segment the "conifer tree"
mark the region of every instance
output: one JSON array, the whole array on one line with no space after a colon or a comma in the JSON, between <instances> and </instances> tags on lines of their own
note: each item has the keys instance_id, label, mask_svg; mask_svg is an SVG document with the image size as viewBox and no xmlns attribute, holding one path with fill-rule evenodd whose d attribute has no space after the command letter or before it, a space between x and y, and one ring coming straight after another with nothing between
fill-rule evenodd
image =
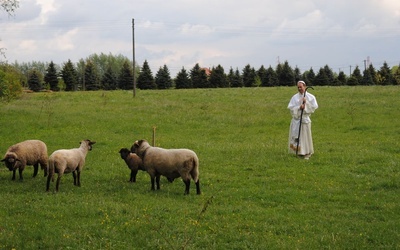
<instances>
[{"instance_id":1,"label":"conifer tree","mask_svg":"<svg viewBox=\"0 0 400 250\"><path fill-rule=\"evenodd\" d=\"M303 81L305 81L307 85L312 86L314 85L315 76L316 76L314 71L312 67L311 66L310 70L304 72L303 75Z\"/></svg>"},{"instance_id":2,"label":"conifer tree","mask_svg":"<svg viewBox=\"0 0 400 250\"><path fill-rule=\"evenodd\" d=\"M233 88L242 87L243 87L243 84L241 76L239 70L236 68L235 72L232 67L231 67L228 74L228 78L229 86Z\"/></svg>"},{"instance_id":3,"label":"conifer tree","mask_svg":"<svg viewBox=\"0 0 400 250\"><path fill-rule=\"evenodd\" d=\"M85 75L84 73L85 79L85 86L84 90L99 90L100 88L100 80L98 74L98 73L94 64L91 60L89 60L86 62L85 69Z\"/></svg>"},{"instance_id":4,"label":"conifer tree","mask_svg":"<svg viewBox=\"0 0 400 250\"><path fill-rule=\"evenodd\" d=\"M261 65L261 67L257 70L256 74L257 74L261 82L260 86L267 86L268 84L267 69L263 66L265 65Z\"/></svg>"},{"instance_id":5,"label":"conifer tree","mask_svg":"<svg viewBox=\"0 0 400 250\"><path fill-rule=\"evenodd\" d=\"M392 76L391 71L386 61L384 63L378 72L379 78L379 84L382 85L390 85L394 84L394 81Z\"/></svg>"},{"instance_id":6,"label":"conifer tree","mask_svg":"<svg viewBox=\"0 0 400 250\"><path fill-rule=\"evenodd\" d=\"M344 72L342 71L340 71L337 78L338 85L346 85L347 83L347 78Z\"/></svg>"},{"instance_id":7,"label":"conifer tree","mask_svg":"<svg viewBox=\"0 0 400 250\"><path fill-rule=\"evenodd\" d=\"M155 82L157 86L158 89L167 89L171 87L172 85L172 79L171 79L168 67L165 64L162 68L160 67L155 77Z\"/></svg>"},{"instance_id":8,"label":"conifer tree","mask_svg":"<svg viewBox=\"0 0 400 250\"><path fill-rule=\"evenodd\" d=\"M281 65L281 67L277 68L277 73L279 81L279 85L282 86L293 86L296 82L295 76L293 70L290 66L287 60L286 62L285 60L284 64Z\"/></svg>"},{"instance_id":9,"label":"conifer tree","mask_svg":"<svg viewBox=\"0 0 400 250\"><path fill-rule=\"evenodd\" d=\"M155 81L150 68L148 64L147 60L145 60L141 69L139 76L137 80L137 85L139 89L156 89L157 87L155 83Z\"/></svg>"},{"instance_id":10,"label":"conifer tree","mask_svg":"<svg viewBox=\"0 0 400 250\"><path fill-rule=\"evenodd\" d=\"M58 77L56 69L54 64L53 61L51 61L47 69L46 75L45 75L44 79L45 83L49 85L51 91L59 91L58 82Z\"/></svg>"},{"instance_id":11,"label":"conifer tree","mask_svg":"<svg viewBox=\"0 0 400 250\"><path fill-rule=\"evenodd\" d=\"M68 60L67 63L65 63L61 71L62 76L65 86L65 91L72 91L76 90L76 89L78 82L77 72L74 66L71 61L72 60Z\"/></svg>"},{"instance_id":12,"label":"conifer tree","mask_svg":"<svg viewBox=\"0 0 400 250\"><path fill-rule=\"evenodd\" d=\"M109 66L106 70L101 80L101 88L105 90L113 90L117 89L118 84L117 79L111 66Z\"/></svg>"},{"instance_id":13,"label":"conifer tree","mask_svg":"<svg viewBox=\"0 0 400 250\"><path fill-rule=\"evenodd\" d=\"M256 74L255 69L248 64L247 64L243 70L242 76L243 78L243 83L245 87L255 87L256 85Z\"/></svg>"},{"instance_id":14,"label":"conifer tree","mask_svg":"<svg viewBox=\"0 0 400 250\"><path fill-rule=\"evenodd\" d=\"M218 67L213 67L209 78L209 87L214 88L225 88L229 86L229 85L226 74L225 75L224 68L220 65L216 66Z\"/></svg>"},{"instance_id":15,"label":"conifer tree","mask_svg":"<svg viewBox=\"0 0 400 250\"><path fill-rule=\"evenodd\" d=\"M355 82L352 82L352 84L357 83L356 85L361 85L363 79L363 75L362 77L361 72L358 66L357 65L353 71L352 76L352 77L356 78L355 81L353 79L351 80Z\"/></svg>"},{"instance_id":16,"label":"conifer tree","mask_svg":"<svg viewBox=\"0 0 400 250\"><path fill-rule=\"evenodd\" d=\"M320 68L320 69L316 76L314 80L314 85L318 86L322 86L329 85L329 79L326 74L326 72L324 68Z\"/></svg>"},{"instance_id":17,"label":"conifer tree","mask_svg":"<svg viewBox=\"0 0 400 250\"><path fill-rule=\"evenodd\" d=\"M271 67L273 66L269 66L266 72L266 80L265 85L262 86L268 87L279 86L279 82L277 74L273 68Z\"/></svg>"},{"instance_id":18,"label":"conifer tree","mask_svg":"<svg viewBox=\"0 0 400 250\"><path fill-rule=\"evenodd\" d=\"M208 88L209 86L208 78L206 73L204 69L201 69L198 63L196 63L194 67L191 69L190 74L190 79L192 83L191 84L193 88Z\"/></svg>"},{"instance_id":19,"label":"conifer tree","mask_svg":"<svg viewBox=\"0 0 400 250\"><path fill-rule=\"evenodd\" d=\"M185 89L192 88L191 81L187 72L183 67L178 73L175 80L175 85L176 89Z\"/></svg>"},{"instance_id":20,"label":"conifer tree","mask_svg":"<svg viewBox=\"0 0 400 250\"><path fill-rule=\"evenodd\" d=\"M41 79L42 78L41 74L38 70L34 69L32 69L29 73L28 83L29 89L35 92L39 92L42 88Z\"/></svg>"},{"instance_id":21,"label":"conifer tree","mask_svg":"<svg viewBox=\"0 0 400 250\"><path fill-rule=\"evenodd\" d=\"M127 90L133 89L133 72L130 64L127 59L123 64L119 75L118 78L118 86L120 89Z\"/></svg>"}]
</instances>

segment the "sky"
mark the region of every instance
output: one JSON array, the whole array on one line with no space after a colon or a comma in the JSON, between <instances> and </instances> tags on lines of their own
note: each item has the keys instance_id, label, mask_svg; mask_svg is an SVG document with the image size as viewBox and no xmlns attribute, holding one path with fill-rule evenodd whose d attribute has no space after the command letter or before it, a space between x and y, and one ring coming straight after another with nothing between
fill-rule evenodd
<instances>
[{"instance_id":1,"label":"sky","mask_svg":"<svg viewBox=\"0 0 400 250\"><path fill-rule=\"evenodd\" d=\"M134 20L135 60L140 67L146 59L154 75L163 64L168 66L172 77L184 67L188 72L197 63L202 67L212 68L221 65L227 74L232 69L242 71L245 66L249 65L257 70L262 66L275 68L278 63L288 62L291 67L297 67L303 72L312 68L316 72L327 64L335 72L342 71L348 74L357 66L362 70L369 61L378 70L386 61L390 67L400 64L400 0L394 0L245 0L116 0L20 0L20 5L13 16L8 16L4 11L0 11L0 48L4 48L5 56L0 59L9 63L38 61L43 62L53 62L62 66L67 61L77 62L93 54L102 54L123 55L133 60L133 40L132 25Z\"/></svg>"}]
</instances>

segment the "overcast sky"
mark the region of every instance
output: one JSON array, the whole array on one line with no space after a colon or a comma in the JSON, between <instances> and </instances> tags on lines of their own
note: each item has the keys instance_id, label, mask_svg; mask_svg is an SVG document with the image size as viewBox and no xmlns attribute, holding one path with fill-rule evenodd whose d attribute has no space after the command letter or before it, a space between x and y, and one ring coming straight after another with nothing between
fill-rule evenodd
<instances>
[{"instance_id":1,"label":"overcast sky","mask_svg":"<svg viewBox=\"0 0 400 250\"><path fill-rule=\"evenodd\" d=\"M297 66L303 72L311 68L316 72L327 64L335 71L343 70L347 75L357 65L363 70L365 60L369 59L377 70L385 61L391 66L400 64L400 0L241 0L112 0L20 0L20 6L13 17L8 17L5 12L0 12L0 48L5 48L6 57L0 60L11 62L51 61L61 65L69 59L74 63L94 53L121 54L132 60L132 18L135 20L135 40L136 62L141 66L146 59L154 73L166 63L173 78L183 67L189 71L197 62L202 67L223 66L226 73L232 68L241 70L248 64L256 69L262 65L275 67L277 63L287 61L293 67Z\"/></svg>"}]
</instances>

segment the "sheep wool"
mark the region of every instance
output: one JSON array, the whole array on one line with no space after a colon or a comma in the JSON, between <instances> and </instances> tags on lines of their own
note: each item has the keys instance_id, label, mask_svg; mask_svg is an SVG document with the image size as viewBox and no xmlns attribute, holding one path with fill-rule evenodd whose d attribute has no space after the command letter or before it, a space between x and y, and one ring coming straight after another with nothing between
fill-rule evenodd
<instances>
[{"instance_id":1,"label":"sheep wool","mask_svg":"<svg viewBox=\"0 0 400 250\"><path fill-rule=\"evenodd\" d=\"M176 178L181 177L185 185L185 195L189 194L190 184L191 178L195 182L197 194L201 194L199 179L199 159L194 151L187 149L167 149L150 146L146 140L139 140L134 143L131 148L132 152L137 154L143 160L143 166L150 176L151 180L151 190L155 190L154 183L156 180L157 189L160 189L159 179L160 181L160 175L165 176L171 182Z\"/></svg>"},{"instance_id":2,"label":"sheep wool","mask_svg":"<svg viewBox=\"0 0 400 250\"><path fill-rule=\"evenodd\" d=\"M129 182L136 182L136 177L139 169L140 170L145 171L144 167L143 166L142 160L137 154L130 152L130 150L126 148L121 148L119 152L121 157L125 162L128 167L131 171L130 175L130 179Z\"/></svg>"},{"instance_id":3,"label":"sheep wool","mask_svg":"<svg viewBox=\"0 0 400 250\"><path fill-rule=\"evenodd\" d=\"M96 143L95 141L91 141L87 139L80 142L80 147L71 149L62 149L55 151L50 155L49 160L49 172L47 180L46 191L49 191L50 185L50 180L54 182L54 177L55 173L58 173L58 176L56 184L56 192L60 191L59 190L59 186L61 178L64 173L68 173L72 172L75 186L81 186L80 179L80 174L85 164L85 159L88 152L92 150L92 145Z\"/></svg>"},{"instance_id":4,"label":"sheep wool","mask_svg":"<svg viewBox=\"0 0 400 250\"><path fill-rule=\"evenodd\" d=\"M12 180L16 180L16 171L18 168L20 180L23 180L23 171L26 165L34 166L34 170L33 177L37 177L36 176L38 172L39 164L44 171L44 176L47 176L48 166L48 159L47 148L46 144L42 141L38 140L27 140L16 144L9 147L4 157L1 161L5 163L6 167L13 172Z\"/></svg>"}]
</instances>

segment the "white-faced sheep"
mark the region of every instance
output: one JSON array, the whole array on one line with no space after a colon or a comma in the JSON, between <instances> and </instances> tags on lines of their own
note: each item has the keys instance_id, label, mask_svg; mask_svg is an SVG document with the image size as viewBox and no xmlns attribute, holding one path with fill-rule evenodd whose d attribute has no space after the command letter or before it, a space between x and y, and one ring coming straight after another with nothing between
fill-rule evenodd
<instances>
[{"instance_id":1,"label":"white-faced sheep","mask_svg":"<svg viewBox=\"0 0 400 250\"><path fill-rule=\"evenodd\" d=\"M166 149L150 146L146 140L139 140L134 143L131 148L131 151L137 154L142 159L144 167L150 176L151 180L151 190L155 190L154 183L156 180L157 189L160 189L159 179L160 181L160 175L165 176L171 182L176 178L181 177L185 185L185 190L184 195L189 194L190 182L192 177L196 185L197 194L201 194L199 179L199 159L194 151L187 149Z\"/></svg>"},{"instance_id":2,"label":"white-faced sheep","mask_svg":"<svg viewBox=\"0 0 400 250\"><path fill-rule=\"evenodd\" d=\"M121 148L119 152L121 157L125 162L128 167L131 171L130 175L130 179L129 182L136 182L136 176L139 170L145 171L145 170L142 163L142 159L136 154L131 152L129 149L125 148Z\"/></svg>"},{"instance_id":3,"label":"white-faced sheep","mask_svg":"<svg viewBox=\"0 0 400 250\"><path fill-rule=\"evenodd\" d=\"M64 173L68 173L72 172L74 180L74 185L80 186L80 173L84 166L87 153L92 150L92 145L96 143L96 142L88 140L84 140L80 142L80 147L71 149L62 149L55 151L50 155L49 160L49 172L48 176L47 181L46 191L49 191L50 184L50 180L54 181L54 177L55 173L58 173L58 176L56 184L56 193L59 189L60 180Z\"/></svg>"},{"instance_id":4,"label":"white-faced sheep","mask_svg":"<svg viewBox=\"0 0 400 250\"><path fill-rule=\"evenodd\" d=\"M44 171L44 176L47 176L47 166L48 160L47 147L45 143L39 140L27 140L16 144L9 147L4 157L1 161L5 163L6 167L13 172L12 180L15 180L16 176L16 170L19 169L19 174L20 180L23 180L23 176L22 173L26 165L34 165L34 170L33 177L37 176L39 164Z\"/></svg>"}]
</instances>

